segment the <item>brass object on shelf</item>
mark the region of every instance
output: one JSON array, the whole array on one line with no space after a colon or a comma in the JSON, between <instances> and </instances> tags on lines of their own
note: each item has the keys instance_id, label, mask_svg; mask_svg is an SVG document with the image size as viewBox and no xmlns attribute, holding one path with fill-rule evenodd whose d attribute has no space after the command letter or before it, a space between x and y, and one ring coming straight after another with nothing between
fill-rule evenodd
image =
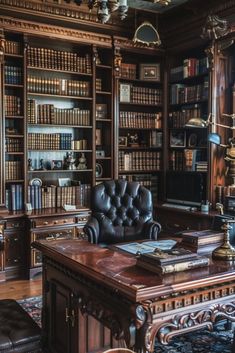
<instances>
[{"instance_id":1,"label":"brass object on shelf","mask_svg":"<svg viewBox=\"0 0 235 353\"><path fill-rule=\"evenodd\" d=\"M212 254L213 259L223 260L228 261L235 260L235 249L230 243L230 233L229 233L232 228L230 224L231 223L235 223L235 220L226 220L224 225L220 228L224 231L224 243L213 251Z\"/></svg>"}]
</instances>

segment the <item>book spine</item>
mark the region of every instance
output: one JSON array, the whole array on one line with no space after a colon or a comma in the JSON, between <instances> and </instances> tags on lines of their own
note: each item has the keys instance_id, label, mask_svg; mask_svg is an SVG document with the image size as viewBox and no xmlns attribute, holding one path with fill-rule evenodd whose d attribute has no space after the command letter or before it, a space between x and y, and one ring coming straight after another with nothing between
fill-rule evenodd
<instances>
[{"instance_id":1,"label":"book spine","mask_svg":"<svg viewBox=\"0 0 235 353\"><path fill-rule=\"evenodd\" d=\"M162 273L163 274L178 272L187 270L204 266L208 265L209 261L207 258L200 258L202 259L197 259L190 261L191 260L184 262L168 265L166 265L159 267L159 269Z\"/></svg>"}]
</instances>

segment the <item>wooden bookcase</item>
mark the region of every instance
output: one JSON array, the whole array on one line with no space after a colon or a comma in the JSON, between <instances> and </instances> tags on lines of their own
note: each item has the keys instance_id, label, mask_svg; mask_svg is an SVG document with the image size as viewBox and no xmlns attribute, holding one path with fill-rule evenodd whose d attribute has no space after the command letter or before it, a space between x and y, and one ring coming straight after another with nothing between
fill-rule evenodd
<instances>
[{"instance_id":1,"label":"wooden bookcase","mask_svg":"<svg viewBox=\"0 0 235 353\"><path fill-rule=\"evenodd\" d=\"M151 190L154 202L161 197L160 193L163 173L163 132L164 98L163 90L164 74L163 53L159 50L145 49L144 56L141 48L133 47L130 41L128 46L128 41L124 44L120 38L115 38L116 50L116 62L120 59L120 63L116 68L116 119L117 129L116 133L117 141L117 176L120 178L125 178L131 181L137 181Z\"/></svg>"},{"instance_id":2,"label":"wooden bookcase","mask_svg":"<svg viewBox=\"0 0 235 353\"><path fill-rule=\"evenodd\" d=\"M5 172L5 194L4 196L6 207L12 210L19 210L23 208L24 204L23 200L25 175L24 170L25 148L25 88L24 84L25 72L25 66L24 49L22 40L22 36L12 34L8 33L6 36L4 72L4 117L3 134L5 142L5 166L4 170Z\"/></svg>"},{"instance_id":3,"label":"wooden bookcase","mask_svg":"<svg viewBox=\"0 0 235 353\"><path fill-rule=\"evenodd\" d=\"M167 135L166 170L166 197L172 199L180 201L179 196L180 192L182 195L182 202L186 201L183 188L187 189L187 181L190 177L193 181L192 184L200 180L201 188L198 193L193 195L193 190L187 201L195 205L200 206L200 202L208 199L207 183L208 167L208 128L205 123L208 118L209 94L209 74L208 59L204 51L205 48L198 48L196 52L195 50L190 50L181 53L176 56L173 54L169 61L169 103L167 125L166 131ZM177 195L177 190L170 191L169 183L177 179L179 191ZM204 122L206 126L200 126L200 119ZM194 184L195 194L197 189Z\"/></svg>"}]
</instances>

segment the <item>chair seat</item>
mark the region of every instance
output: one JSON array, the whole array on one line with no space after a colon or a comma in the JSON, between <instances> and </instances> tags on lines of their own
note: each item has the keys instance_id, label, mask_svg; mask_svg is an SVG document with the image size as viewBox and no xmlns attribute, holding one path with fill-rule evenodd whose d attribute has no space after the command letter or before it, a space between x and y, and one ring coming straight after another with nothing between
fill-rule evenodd
<instances>
[{"instance_id":1,"label":"chair seat","mask_svg":"<svg viewBox=\"0 0 235 353\"><path fill-rule=\"evenodd\" d=\"M29 353L35 351L40 348L41 332L40 328L36 323L30 316L15 300L9 299L0 300L0 352L8 353L11 352L21 352Z\"/></svg>"}]
</instances>

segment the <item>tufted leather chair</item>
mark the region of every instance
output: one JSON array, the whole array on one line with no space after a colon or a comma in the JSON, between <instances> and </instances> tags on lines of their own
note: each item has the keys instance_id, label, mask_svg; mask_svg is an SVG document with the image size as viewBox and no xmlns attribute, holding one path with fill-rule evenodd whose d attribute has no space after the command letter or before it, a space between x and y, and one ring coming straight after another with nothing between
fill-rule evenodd
<instances>
[{"instance_id":1,"label":"tufted leather chair","mask_svg":"<svg viewBox=\"0 0 235 353\"><path fill-rule=\"evenodd\" d=\"M92 214L84 228L84 232L88 236L88 240L93 243L106 243L106 244L137 240L146 238L155 240L161 228L160 224L152 220L152 199L151 192L137 182L129 182L123 179L119 180L106 181L94 187L91 194L91 204Z\"/></svg>"}]
</instances>

